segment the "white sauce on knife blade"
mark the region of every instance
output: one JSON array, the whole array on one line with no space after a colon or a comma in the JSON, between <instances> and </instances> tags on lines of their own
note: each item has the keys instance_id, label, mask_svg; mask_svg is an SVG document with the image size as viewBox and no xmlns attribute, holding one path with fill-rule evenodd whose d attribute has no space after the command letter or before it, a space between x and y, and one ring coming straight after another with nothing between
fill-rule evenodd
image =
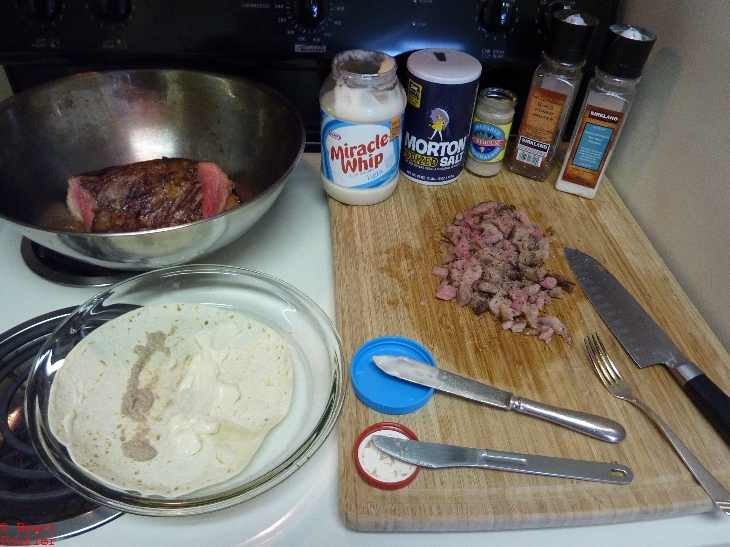
<instances>
[{"instance_id":1,"label":"white sauce on knife blade","mask_svg":"<svg viewBox=\"0 0 730 547\"><path fill-rule=\"evenodd\" d=\"M395 483L405 480L417 470L417 466L404 462L382 452L372 443L371 439L373 435L379 435L402 439L409 439L406 435L397 431L383 429L366 436L360 444L358 448L358 459L363 470L372 477L380 482Z\"/></svg>"}]
</instances>

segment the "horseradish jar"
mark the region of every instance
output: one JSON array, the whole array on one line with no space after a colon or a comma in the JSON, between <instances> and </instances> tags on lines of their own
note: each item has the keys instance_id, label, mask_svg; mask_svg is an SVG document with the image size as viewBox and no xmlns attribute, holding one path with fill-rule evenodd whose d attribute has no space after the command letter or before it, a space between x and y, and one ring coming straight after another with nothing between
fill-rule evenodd
<instances>
[{"instance_id":1,"label":"horseradish jar","mask_svg":"<svg viewBox=\"0 0 730 547\"><path fill-rule=\"evenodd\" d=\"M397 77L395 60L385 53L365 50L351 50L337 54L332 61L332 71L320 90L321 124L321 176L324 188L329 196L340 202L353 205L369 205L383 201L393 193L398 182L401 141L401 130L406 101L405 92Z\"/></svg>"}]
</instances>

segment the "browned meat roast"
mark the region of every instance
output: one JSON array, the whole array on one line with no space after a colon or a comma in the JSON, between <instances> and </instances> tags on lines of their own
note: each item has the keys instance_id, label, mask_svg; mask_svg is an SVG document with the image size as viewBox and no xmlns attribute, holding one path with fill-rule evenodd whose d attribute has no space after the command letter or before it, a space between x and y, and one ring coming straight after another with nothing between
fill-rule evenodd
<instances>
[{"instance_id":1,"label":"browned meat roast","mask_svg":"<svg viewBox=\"0 0 730 547\"><path fill-rule=\"evenodd\" d=\"M176 158L164 158L111 167L71 177L68 182L67 204L72 215L83 223L87 232L129 232L175 226L210 217L240 203L233 190L233 183L218 166L212 163Z\"/></svg>"},{"instance_id":2,"label":"browned meat roast","mask_svg":"<svg viewBox=\"0 0 730 547\"><path fill-rule=\"evenodd\" d=\"M456 215L452 222L448 223L442 235L446 251L441 265L432 268L432 274L442 279L435 296L443 300L455 300L461 306L469 306L478 314L488 311L500 320L504 329L535 335L547 343L557 333L567 342L571 341L568 328L556 316L543 314L544 308L555 298L564 298L564 291L572 292L574 284L561 276L551 274L543 267L549 256L552 236L543 232L528 216L524 210L495 201L487 201L479 204L470 210Z\"/></svg>"}]
</instances>

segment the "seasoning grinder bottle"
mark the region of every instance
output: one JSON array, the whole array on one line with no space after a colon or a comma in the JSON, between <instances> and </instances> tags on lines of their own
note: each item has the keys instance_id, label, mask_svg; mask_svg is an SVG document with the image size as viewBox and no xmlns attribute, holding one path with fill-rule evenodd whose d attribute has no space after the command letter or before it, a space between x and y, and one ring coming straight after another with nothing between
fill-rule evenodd
<instances>
[{"instance_id":1,"label":"seasoning grinder bottle","mask_svg":"<svg viewBox=\"0 0 730 547\"><path fill-rule=\"evenodd\" d=\"M321 177L325 191L337 201L352 205L371 205L387 199L395 190L398 182L403 118L406 102L405 91L396 75L397 67L394 58L382 52L366 50L349 50L337 54L333 59L331 73L323 84L320 93L321 123Z\"/></svg>"},{"instance_id":2,"label":"seasoning grinder bottle","mask_svg":"<svg viewBox=\"0 0 730 547\"><path fill-rule=\"evenodd\" d=\"M582 78L582 72L588 48L598 22L596 18L586 13L574 10L559 10L554 13L548 46L542 54L542 61L534 74L524 113L508 168L511 172L540 181L545 180L549 171Z\"/></svg>"},{"instance_id":3,"label":"seasoning grinder bottle","mask_svg":"<svg viewBox=\"0 0 730 547\"><path fill-rule=\"evenodd\" d=\"M515 94L505 89L497 88L487 88L479 92L472 124L465 167L469 172L482 177L489 177L497 175L501 169L505 151L506 142L509 137L517 99Z\"/></svg>"},{"instance_id":4,"label":"seasoning grinder bottle","mask_svg":"<svg viewBox=\"0 0 730 547\"><path fill-rule=\"evenodd\" d=\"M602 179L629 110L634 99L642 70L656 39L655 34L643 28L619 24L610 26L609 38L595 70L595 75L589 83L587 93L565 158L556 182L555 187L559 190L592 199L595 195Z\"/></svg>"}]
</instances>

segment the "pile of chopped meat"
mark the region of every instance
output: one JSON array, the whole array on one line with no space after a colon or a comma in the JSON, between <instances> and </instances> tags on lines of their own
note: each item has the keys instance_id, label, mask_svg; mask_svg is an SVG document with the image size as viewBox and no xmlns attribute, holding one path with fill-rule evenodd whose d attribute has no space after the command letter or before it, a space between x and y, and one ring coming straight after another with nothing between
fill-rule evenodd
<instances>
[{"instance_id":1,"label":"pile of chopped meat","mask_svg":"<svg viewBox=\"0 0 730 547\"><path fill-rule=\"evenodd\" d=\"M537 336L547 344L555 333L559 335L568 343L572 342L566 324L553 315L544 314L544 310L554 298L564 298L564 292L572 292L574 284L562 276L550 274L544 266L550 254L551 234L543 232L528 216L524 210L495 201L488 201L479 204L470 210L456 215L443 232L443 243L447 249L441 265L432 268L432 274L442 279L435 296L443 300L455 300L461 306L469 306L479 315L488 311L500 320L504 329Z\"/></svg>"}]
</instances>

